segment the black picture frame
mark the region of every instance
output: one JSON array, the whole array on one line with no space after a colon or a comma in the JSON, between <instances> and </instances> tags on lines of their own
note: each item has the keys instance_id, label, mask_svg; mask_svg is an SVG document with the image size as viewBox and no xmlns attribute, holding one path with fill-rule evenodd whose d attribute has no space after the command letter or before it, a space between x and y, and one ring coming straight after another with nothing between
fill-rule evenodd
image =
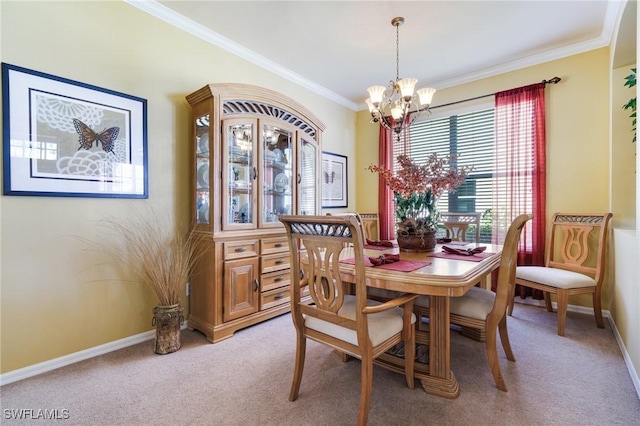
<instances>
[{"instance_id":1,"label":"black picture frame","mask_svg":"<svg viewBox=\"0 0 640 426\"><path fill-rule=\"evenodd\" d=\"M347 156L329 152L323 151L322 156L321 178L322 180L322 208L341 208L348 207L348 191L347 187L348 181L348 160Z\"/></svg>"},{"instance_id":2,"label":"black picture frame","mask_svg":"<svg viewBox=\"0 0 640 426\"><path fill-rule=\"evenodd\" d=\"M2 62L3 148L4 195L27 196L142 198L148 198L147 101L138 97Z\"/></svg>"}]
</instances>

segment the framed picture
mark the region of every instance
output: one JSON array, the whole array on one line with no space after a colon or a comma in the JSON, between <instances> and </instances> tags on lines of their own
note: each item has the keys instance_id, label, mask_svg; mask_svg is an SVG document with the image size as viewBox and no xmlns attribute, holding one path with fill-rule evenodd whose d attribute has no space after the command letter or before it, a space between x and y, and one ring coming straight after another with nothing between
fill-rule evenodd
<instances>
[{"instance_id":1,"label":"framed picture","mask_svg":"<svg viewBox=\"0 0 640 426\"><path fill-rule=\"evenodd\" d=\"M322 208L329 208L348 207L347 184L348 180L347 167L347 157L345 156L328 152L322 152Z\"/></svg>"},{"instance_id":2,"label":"framed picture","mask_svg":"<svg viewBox=\"0 0 640 426\"><path fill-rule=\"evenodd\" d=\"M137 97L8 64L2 63L3 145L4 195L28 196L148 198L147 141L147 101Z\"/></svg>"}]
</instances>

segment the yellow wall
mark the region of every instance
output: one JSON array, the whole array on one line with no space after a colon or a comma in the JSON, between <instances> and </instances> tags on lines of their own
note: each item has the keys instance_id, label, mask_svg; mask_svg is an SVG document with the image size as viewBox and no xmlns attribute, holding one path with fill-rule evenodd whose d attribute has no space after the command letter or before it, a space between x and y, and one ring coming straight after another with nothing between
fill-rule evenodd
<instances>
[{"instance_id":1,"label":"yellow wall","mask_svg":"<svg viewBox=\"0 0 640 426\"><path fill-rule=\"evenodd\" d=\"M611 199L614 224L617 228L628 229L636 229L636 203L632 202L636 197L636 164L635 160L637 143L633 143L632 120L629 116L632 111L621 108L636 94L636 90L624 86L626 76L631 75L631 68L635 68L635 63L612 70L612 106L611 110L612 130L611 144L612 160L612 190Z\"/></svg>"},{"instance_id":2,"label":"yellow wall","mask_svg":"<svg viewBox=\"0 0 640 426\"><path fill-rule=\"evenodd\" d=\"M39 197L0 197L0 272L1 374L150 330L151 310L156 301L143 286L127 283L76 237L95 239L106 238L95 225L102 217L126 218L128 212L149 207L166 212L181 230L189 220L188 191L189 159L185 151L189 129L189 110L184 96L211 82L239 82L267 87L291 97L311 110L328 126L323 136L323 150L349 156L349 207L342 210L377 211L377 177L365 170L368 164L378 162L377 127L369 124L368 113L351 111L177 29L122 2L0 2L1 33L0 54L2 61L148 99L150 199L133 200ZM616 182L625 178L610 170L610 161L628 154L610 150L609 116L610 71L607 49L600 49L436 92L436 105L532 83L558 75L564 81L547 89L548 183L548 211L606 211L613 206L621 218L632 215ZM606 285L605 307L613 310L615 322L621 321L624 343L636 348L631 355L637 371L640 365L639 334L637 277L627 271L639 269L632 251L616 252L616 265L629 265L614 278L625 285ZM635 232L624 247L638 245ZM590 302L577 299L569 302L590 306ZM617 240L625 241L626 233Z\"/></svg>"},{"instance_id":3,"label":"yellow wall","mask_svg":"<svg viewBox=\"0 0 640 426\"><path fill-rule=\"evenodd\" d=\"M610 70L608 48L603 48L435 92L434 106L521 86L558 76L563 79L559 84L547 86L546 92L547 160L547 213L549 217L556 211L597 212L614 211L614 227L628 228L615 231L610 245L609 278L605 284L602 298L603 309L610 310L636 371L640 366L640 325L638 305L640 298L637 275L638 267L637 254L640 250L636 233L637 177L636 154L637 144L631 143L627 113L621 120L618 108L628 100L628 91L614 95L610 107L610 94L620 82L620 76L628 71ZM378 135L377 126L369 124L369 111L360 111L357 118L358 170L358 211L377 211L377 178L365 169L368 164L378 162ZM569 304L592 308L591 296L571 296ZM610 127L610 116L614 125Z\"/></svg>"},{"instance_id":4,"label":"yellow wall","mask_svg":"<svg viewBox=\"0 0 640 426\"><path fill-rule=\"evenodd\" d=\"M437 91L434 98L434 106L534 83L557 76L563 78L559 84L546 86L547 132L547 168L548 196L547 205L549 218L554 211L607 211L609 207L609 109L607 100L609 91L608 48L596 50L470 83ZM377 163L377 130L371 130L376 126L368 124L367 111L359 112L357 134L359 161ZM358 176L358 186L362 182L377 189L377 179L364 169L364 163ZM368 198L358 198L358 209L362 211L374 209L376 201Z\"/></svg>"},{"instance_id":5,"label":"yellow wall","mask_svg":"<svg viewBox=\"0 0 640 426\"><path fill-rule=\"evenodd\" d=\"M211 82L237 82L257 85L278 91L296 100L315 113L328 126L323 138L323 149L354 157L355 113L349 110L171 26L123 2L23 2L1 1L1 61L148 99L149 200L2 196L0 208L1 230L1 373L7 372L150 330L154 297L141 285L122 281L130 277L115 274L97 252L89 252L79 237L98 241L106 237L95 223L106 216L125 219L128 213L149 207L168 214L182 231L189 221L189 159L186 148L190 127L190 111L184 96ZM355 188L350 186L351 206L355 204Z\"/></svg>"}]
</instances>

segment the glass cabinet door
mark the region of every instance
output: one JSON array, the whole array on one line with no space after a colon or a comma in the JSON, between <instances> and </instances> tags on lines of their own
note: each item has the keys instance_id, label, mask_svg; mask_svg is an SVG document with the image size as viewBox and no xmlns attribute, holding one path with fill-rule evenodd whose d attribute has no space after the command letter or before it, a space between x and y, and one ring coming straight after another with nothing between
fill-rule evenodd
<instances>
[{"instance_id":1,"label":"glass cabinet door","mask_svg":"<svg viewBox=\"0 0 640 426\"><path fill-rule=\"evenodd\" d=\"M294 189L292 185L293 181L293 172L295 164L293 133L278 126L263 122L261 126L261 150L262 170L260 174L262 191L260 227L280 227L281 223L277 220L280 214L292 214L294 201L293 197Z\"/></svg>"},{"instance_id":2,"label":"glass cabinet door","mask_svg":"<svg viewBox=\"0 0 640 426\"><path fill-rule=\"evenodd\" d=\"M223 229L249 229L256 228L257 223L256 212L256 183L257 175L255 141L257 124L252 120L225 120L223 127L223 165L222 178L223 196Z\"/></svg>"},{"instance_id":3,"label":"glass cabinet door","mask_svg":"<svg viewBox=\"0 0 640 426\"><path fill-rule=\"evenodd\" d=\"M211 202L210 179L210 172L209 168L210 162L210 135L209 114L196 118L195 135L195 159L196 163L195 168L195 181L196 195L195 199L196 205L196 224L210 224L210 206Z\"/></svg>"},{"instance_id":4,"label":"glass cabinet door","mask_svg":"<svg viewBox=\"0 0 640 426\"><path fill-rule=\"evenodd\" d=\"M301 139L299 154L298 191L298 214L305 215L315 215L319 209L318 200L319 193L318 172L318 161L320 154L316 143Z\"/></svg>"}]
</instances>

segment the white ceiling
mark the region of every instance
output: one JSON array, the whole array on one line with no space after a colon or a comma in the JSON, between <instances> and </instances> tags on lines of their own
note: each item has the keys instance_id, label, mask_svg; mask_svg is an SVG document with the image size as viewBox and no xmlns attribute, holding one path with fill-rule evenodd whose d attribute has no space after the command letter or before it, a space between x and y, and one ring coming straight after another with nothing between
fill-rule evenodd
<instances>
[{"instance_id":1,"label":"white ceiling","mask_svg":"<svg viewBox=\"0 0 640 426\"><path fill-rule=\"evenodd\" d=\"M396 34L390 20L397 16L405 17L405 24L400 27L400 77L419 78L418 87L429 86L439 89L609 45L622 3L617 0L564 0L386 1L213 1L163 0L159 1L125 0L129 3L208 41L260 65L353 109L358 109L365 100L367 87L378 84L385 85L396 76Z\"/></svg>"}]
</instances>

